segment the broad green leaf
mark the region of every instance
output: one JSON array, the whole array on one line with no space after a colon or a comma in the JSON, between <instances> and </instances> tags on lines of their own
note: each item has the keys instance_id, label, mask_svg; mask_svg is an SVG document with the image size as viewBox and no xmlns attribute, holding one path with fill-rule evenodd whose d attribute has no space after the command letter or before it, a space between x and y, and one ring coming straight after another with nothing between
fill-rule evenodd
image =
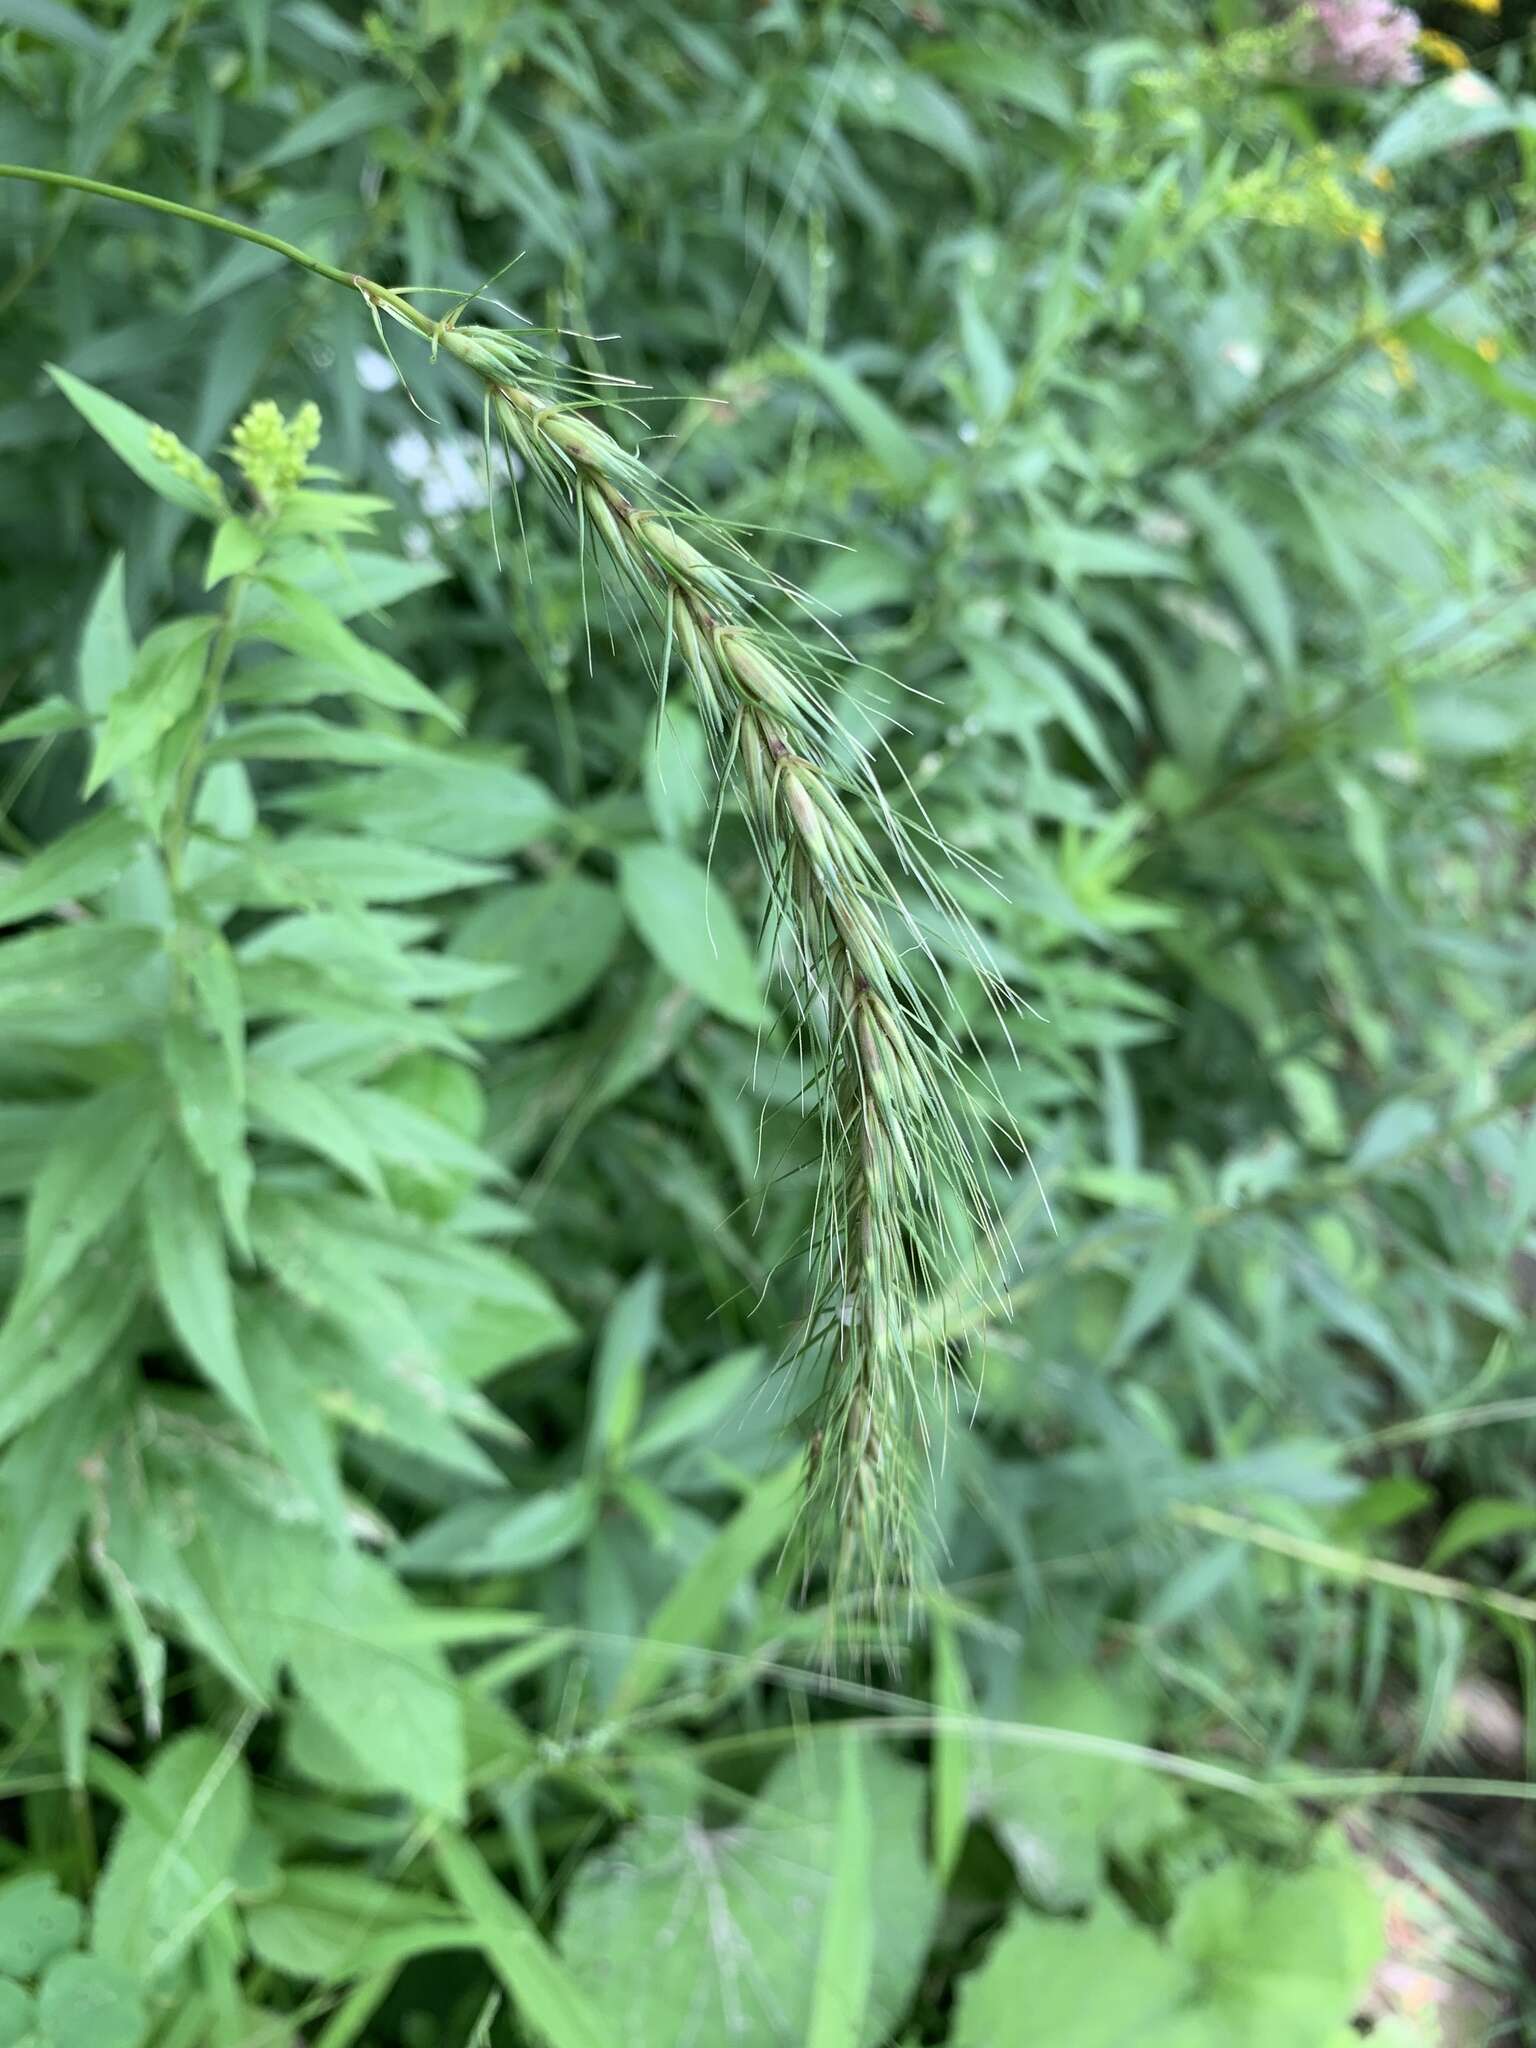
<instances>
[{"instance_id":1,"label":"broad green leaf","mask_svg":"<svg viewBox=\"0 0 1536 2048\"><path fill-rule=\"evenodd\" d=\"M246 1922L254 1954L265 1966L297 1980L337 1984L379 1967L445 1948L471 1946L474 1938L459 1912L436 1895L412 1885L383 1881L360 1870L317 1863L286 1868L278 1894L247 1911Z\"/></svg>"},{"instance_id":2,"label":"broad green leaf","mask_svg":"<svg viewBox=\"0 0 1536 2048\"><path fill-rule=\"evenodd\" d=\"M589 1535L597 1519L600 1501L590 1484L581 1483L546 1490L521 1501L492 1498L468 1501L452 1509L414 1536L395 1556L399 1570L412 1574L464 1578L530 1571L569 1553Z\"/></svg>"},{"instance_id":3,"label":"broad green leaf","mask_svg":"<svg viewBox=\"0 0 1536 2048\"><path fill-rule=\"evenodd\" d=\"M148 2029L149 2013L136 1976L94 1956L63 1956L48 1969L38 1991L38 2014L42 2036L50 2048L138 2048Z\"/></svg>"},{"instance_id":4,"label":"broad green leaf","mask_svg":"<svg viewBox=\"0 0 1536 2048\"><path fill-rule=\"evenodd\" d=\"M1031 549L1041 564L1068 582L1081 578L1106 577L1136 579L1190 579L1191 572L1184 557L1125 533L1102 529L1090 529L1053 521L1042 525Z\"/></svg>"},{"instance_id":5,"label":"broad green leaf","mask_svg":"<svg viewBox=\"0 0 1536 2048\"><path fill-rule=\"evenodd\" d=\"M32 1979L56 1958L78 1946L85 1916L76 1900L60 1891L57 1879L49 1872L28 1872L0 1884L0 1972L15 1978Z\"/></svg>"},{"instance_id":6,"label":"broad green leaf","mask_svg":"<svg viewBox=\"0 0 1536 2048\"><path fill-rule=\"evenodd\" d=\"M525 2024L552 2048L610 2048L614 2035L603 2027L601 2008L591 1997L590 1986L552 1950L530 1917L497 1880L471 1843L451 1829L442 1829L434 1838L433 1849L446 1881L472 1923L477 1947L490 1962ZM628 2035L635 2048L641 2048L640 2036Z\"/></svg>"},{"instance_id":7,"label":"broad green leaf","mask_svg":"<svg viewBox=\"0 0 1536 2048\"><path fill-rule=\"evenodd\" d=\"M709 807L711 781L706 742L696 715L674 695L658 706L656 718L641 762L648 806L657 831L667 840L683 844L701 823Z\"/></svg>"},{"instance_id":8,"label":"broad green leaf","mask_svg":"<svg viewBox=\"0 0 1536 2048\"><path fill-rule=\"evenodd\" d=\"M269 641L311 662L319 663L345 678L345 691L390 709L417 714L457 728L461 722L449 706L389 656L368 645L316 597L287 578L278 579L268 574L264 582L278 602L269 610L251 606L245 614L244 637Z\"/></svg>"},{"instance_id":9,"label":"broad green leaf","mask_svg":"<svg viewBox=\"0 0 1536 2048\"><path fill-rule=\"evenodd\" d=\"M330 778L321 786L282 791L277 799L281 807L330 824L359 828L444 852L485 859L503 859L560 827L565 814L546 785L502 760L463 752L412 748L409 757L368 776ZM345 737L376 740L372 733Z\"/></svg>"},{"instance_id":10,"label":"broad green leaf","mask_svg":"<svg viewBox=\"0 0 1536 2048\"><path fill-rule=\"evenodd\" d=\"M223 519L215 531L204 575L204 590L211 589L231 576L244 574L255 568L266 551L267 539L247 520L237 515Z\"/></svg>"},{"instance_id":11,"label":"broad green leaf","mask_svg":"<svg viewBox=\"0 0 1536 2048\"><path fill-rule=\"evenodd\" d=\"M159 1091L137 1080L118 1084L58 1113L59 1130L42 1164L28 1205L25 1254L17 1298L18 1307L50 1294L131 1201L163 1138L165 1106Z\"/></svg>"},{"instance_id":12,"label":"broad green leaf","mask_svg":"<svg viewBox=\"0 0 1536 2048\"><path fill-rule=\"evenodd\" d=\"M0 1978L0 2048L34 2048L37 2041L37 2013L34 1999L21 1985L7 1978Z\"/></svg>"},{"instance_id":13,"label":"broad green leaf","mask_svg":"<svg viewBox=\"0 0 1536 2048\"><path fill-rule=\"evenodd\" d=\"M109 699L87 779L87 796L123 769L143 761L193 707L205 674L209 645L219 622L210 616L181 618L152 632L140 646L129 681Z\"/></svg>"},{"instance_id":14,"label":"broad green leaf","mask_svg":"<svg viewBox=\"0 0 1536 2048\"><path fill-rule=\"evenodd\" d=\"M142 1210L156 1290L179 1339L199 1369L244 1419L259 1428L259 1416L236 1334L233 1287L220 1223L194 1161L181 1142L163 1147L143 1185Z\"/></svg>"},{"instance_id":15,"label":"broad green leaf","mask_svg":"<svg viewBox=\"0 0 1536 2048\"><path fill-rule=\"evenodd\" d=\"M1371 164L1399 172L1421 160L1508 130L1516 123L1516 110L1480 70L1467 69L1425 86L1391 119L1369 149Z\"/></svg>"},{"instance_id":16,"label":"broad green leaf","mask_svg":"<svg viewBox=\"0 0 1536 2048\"><path fill-rule=\"evenodd\" d=\"M1514 1535L1529 1535L1536 1527L1536 1504L1512 1499L1483 1498L1466 1502L1456 1508L1441 1527L1427 1559L1429 1569L1439 1570L1468 1550L1500 1542Z\"/></svg>"},{"instance_id":17,"label":"broad green leaf","mask_svg":"<svg viewBox=\"0 0 1536 2048\"><path fill-rule=\"evenodd\" d=\"M382 838L302 831L278 841L253 840L198 886L198 899L204 905L244 905L270 907L411 902L501 880L498 868Z\"/></svg>"},{"instance_id":18,"label":"broad green leaf","mask_svg":"<svg viewBox=\"0 0 1536 2048\"><path fill-rule=\"evenodd\" d=\"M1276 1871L1234 1860L1196 1880L1180 1897L1169 1937L1173 1950L1196 1971L1216 2042L1242 2040L1247 2048L1293 2048L1305 2040L1327 2041L1330 2030L1347 2027L1384 1952L1384 1906L1363 1868L1340 1842L1330 1854L1301 1872Z\"/></svg>"},{"instance_id":19,"label":"broad green leaf","mask_svg":"<svg viewBox=\"0 0 1536 2048\"><path fill-rule=\"evenodd\" d=\"M132 860L140 844L139 827L121 812L103 811L62 835L10 876L0 879L0 925L20 923L67 901L88 898L117 879Z\"/></svg>"},{"instance_id":20,"label":"broad green leaf","mask_svg":"<svg viewBox=\"0 0 1536 2048\"><path fill-rule=\"evenodd\" d=\"M1404 1154L1416 1150L1442 1121L1431 1104L1408 1097L1403 1097L1384 1105L1373 1113L1360 1135L1347 1163L1348 1169L1355 1176L1373 1173Z\"/></svg>"},{"instance_id":21,"label":"broad green leaf","mask_svg":"<svg viewBox=\"0 0 1536 2048\"><path fill-rule=\"evenodd\" d=\"M1154 1839L1180 1826L1183 1806L1161 1776L1152 1768L1062 1746L1009 1741L1004 1722L993 1737L975 1739L972 1784L973 1809L988 1821L1013 1864L1026 1893L1054 1912L1087 1906L1101 1890L1103 1856L1110 1847L1133 1859ZM1085 1672L1027 1678L1019 1693L1016 1720L1031 1727L1066 1731L1138 1746L1146 1742L1149 1720L1138 1700Z\"/></svg>"},{"instance_id":22,"label":"broad green leaf","mask_svg":"<svg viewBox=\"0 0 1536 2048\"><path fill-rule=\"evenodd\" d=\"M1016 1909L978 1967L961 1980L952 2036L954 2048L1219 2048L1202 2016L1190 2010L1197 1989L1190 1965L1167 1950L1110 1895L1099 1899L1087 1920L1056 1921L1024 1908ZM1241 2024L1230 2039L1247 2042L1249 2037Z\"/></svg>"},{"instance_id":23,"label":"broad green leaf","mask_svg":"<svg viewBox=\"0 0 1536 2048\"><path fill-rule=\"evenodd\" d=\"M746 1408L762 1378L766 1355L760 1347L753 1347L728 1355L666 1394L642 1421L631 1444L630 1465L662 1455L694 1440L707 1447L713 1433Z\"/></svg>"},{"instance_id":24,"label":"broad green leaf","mask_svg":"<svg viewBox=\"0 0 1536 2048\"><path fill-rule=\"evenodd\" d=\"M299 120L252 161L249 171L267 171L333 148L371 130L393 128L417 110L416 97L409 89L383 82L360 82L324 99L319 107Z\"/></svg>"},{"instance_id":25,"label":"broad green leaf","mask_svg":"<svg viewBox=\"0 0 1536 2048\"><path fill-rule=\"evenodd\" d=\"M454 937L455 950L475 960L504 966L512 976L504 985L470 999L465 1016L478 1032L520 1039L541 1030L591 991L607 970L623 935L623 913L614 891L583 874L569 873L537 882L517 885L487 896L461 924Z\"/></svg>"},{"instance_id":26,"label":"broad green leaf","mask_svg":"<svg viewBox=\"0 0 1536 2048\"><path fill-rule=\"evenodd\" d=\"M225 509L223 496L184 474L152 449L153 424L126 405L56 365L44 365L56 386L129 468L161 496L182 509L210 519L220 516Z\"/></svg>"},{"instance_id":27,"label":"broad green leaf","mask_svg":"<svg viewBox=\"0 0 1536 2048\"><path fill-rule=\"evenodd\" d=\"M196 1730L178 1735L160 1749L141 1781L116 1762L100 1782L124 1808L94 1897L93 1948L100 1957L149 1982L166 1977L232 1895L235 1860L250 1824L250 1781L236 1747L211 1731Z\"/></svg>"},{"instance_id":28,"label":"broad green leaf","mask_svg":"<svg viewBox=\"0 0 1536 2048\"><path fill-rule=\"evenodd\" d=\"M88 1379L110 1353L134 1313L140 1297L140 1275L129 1229L120 1221L109 1227L91 1256L77 1263L51 1291L22 1307L13 1302L0 1332L0 1442Z\"/></svg>"},{"instance_id":29,"label":"broad green leaf","mask_svg":"<svg viewBox=\"0 0 1536 2048\"><path fill-rule=\"evenodd\" d=\"M1517 359L1514 371L1501 368L1496 358L1491 360L1478 347L1459 338L1426 314L1401 323L1397 330L1400 340L1408 347L1420 351L1468 382L1492 402L1524 417L1536 420L1536 385Z\"/></svg>"},{"instance_id":30,"label":"broad green leaf","mask_svg":"<svg viewBox=\"0 0 1536 2048\"><path fill-rule=\"evenodd\" d=\"M761 984L756 962L730 899L707 871L680 849L657 842L625 848L621 861L621 893L626 911L656 960L680 983L728 1019L750 1027L766 1021Z\"/></svg>"},{"instance_id":31,"label":"broad green leaf","mask_svg":"<svg viewBox=\"0 0 1536 2048\"><path fill-rule=\"evenodd\" d=\"M778 2048L783 2041L855 2042L866 2048L887 2040L918 1979L934 1925L939 1888L922 1860L924 1776L872 1742L861 1760L864 1854L858 1856L857 1825L847 1832L842 1740L825 1730L795 1747L773 1770L749 1811L726 1825L712 1829L691 1813L658 1815L583 1861L566 1893L559 1933L560 1954L588 1989L604 2024L602 2037L635 2048L676 2048L680 2015L688 2014L700 2041L732 2042L738 2048ZM841 2007L826 1997L811 2036L818 1972L830 1925L869 1990Z\"/></svg>"},{"instance_id":32,"label":"broad green leaf","mask_svg":"<svg viewBox=\"0 0 1536 2048\"><path fill-rule=\"evenodd\" d=\"M90 723L88 715L61 697L51 695L28 709L0 722L0 745L28 739L45 738L86 729Z\"/></svg>"},{"instance_id":33,"label":"broad green leaf","mask_svg":"<svg viewBox=\"0 0 1536 2048\"><path fill-rule=\"evenodd\" d=\"M326 1726L360 1761L380 1789L403 1793L426 1812L457 1816L464 1803L466 1763L463 1721L455 1683L440 1653L411 1639L412 1605L383 1565L348 1548L330 1551L327 1570L314 1576L284 1628L284 1652L297 1688Z\"/></svg>"}]
</instances>

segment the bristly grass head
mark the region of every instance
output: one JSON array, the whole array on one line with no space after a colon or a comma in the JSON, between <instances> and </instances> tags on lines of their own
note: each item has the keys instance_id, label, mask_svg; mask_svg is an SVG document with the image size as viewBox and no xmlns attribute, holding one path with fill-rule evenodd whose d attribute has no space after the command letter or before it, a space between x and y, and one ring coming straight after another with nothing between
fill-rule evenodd
<instances>
[{"instance_id":1,"label":"bristly grass head","mask_svg":"<svg viewBox=\"0 0 1536 2048\"><path fill-rule=\"evenodd\" d=\"M825 1559L835 1595L867 1598L882 1615L920 1580L930 1548L923 1504L930 1496L936 1336L918 1314L929 1297L955 1298L956 1266L975 1254L955 1241L955 1205L968 1214L983 1251L976 1287L995 1286L1001 1251L981 1160L989 1126L1007 1118L976 1103L983 1076L963 1055L919 914L924 904L956 932L970 929L928 856L937 839L925 817L907 822L887 797L870 752L841 725L829 705L830 663L773 621L767 603L799 595L759 569L731 533L703 517L590 415L615 393L541 351L536 332L438 323L429 338L481 378L504 447L568 509L582 542L595 541L618 599L658 629L662 648L653 672L663 694L675 670L690 684L722 786L734 786L770 887L776 943L807 1046L821 1147L811 1246L816 1292L795 1357L818 1375L799 1543L807 1565ZM427 332L420 315L370 295L373 307ZM994 1005L1013 1000L969 947Z\"/></svg>"}]
</instances>

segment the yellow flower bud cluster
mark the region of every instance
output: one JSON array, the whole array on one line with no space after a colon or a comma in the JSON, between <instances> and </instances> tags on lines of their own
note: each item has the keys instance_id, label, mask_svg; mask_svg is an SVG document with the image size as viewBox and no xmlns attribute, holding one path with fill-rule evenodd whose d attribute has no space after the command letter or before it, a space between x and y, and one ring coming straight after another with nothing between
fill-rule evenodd
<instances>
[{"instance_id":1,"label":"yellow flower bud cluster","mask_svg":"<svg viewBox=\"0 0 1536 2048\"><path fill-rule=\"evenodd\" d=\"M1336 153L1325 146L1296 155L1276 156L1257 169L1234 181L1226 196L1226 210L1238 218L1356 241L1375 254L1383 247L1384 218L1379 209L1361 202L1340 172Z\"/></svg>"},{"instance_id":2,"label":"yellow flower bud cluster","mask_svg":"<svg viewBox=\"0 0 1536 2048\"><path fill-rule=\"evenodd\" d=\"M149 451L155 458L213 502L222 503L224 496L223 483L211 468L168 429L157 425L151 427L149 435Z\"/></svg>"},{"instance_id":3,"label":"yellow flower bud cluster","mask_svg":"<svg viewBox=\"0 0 1536 2048\"><path fill-rule=\"evenodd\" d=\"M320 441L321 415L314 402L305 402L288 422L276 404L269 399L255 402L233 429L229 453L257 498L264 503L276 502L294 490L309 473L308 459Z\"/></svg>"}]
</instances>

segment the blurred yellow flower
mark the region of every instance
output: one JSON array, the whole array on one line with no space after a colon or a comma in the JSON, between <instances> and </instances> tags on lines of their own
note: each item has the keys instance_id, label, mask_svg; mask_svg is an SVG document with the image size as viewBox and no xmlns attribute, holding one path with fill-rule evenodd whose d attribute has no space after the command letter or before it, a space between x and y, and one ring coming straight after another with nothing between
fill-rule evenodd
<instances>
[{"instance_id":1,"label":"blurred yellow flower","mask_svg":"<svg viewBox=\"0 0 1536 2048\"><path fill-rule=\"evenodd\" d=\"M1403 388L1411 388L1416 382L1416 374L1410 354L1401 339L1395 335L1384 335L1378 338L1378 345L1390 364L1397 384Z\"/></svg>"},{"instance_id":2,"label":"blurred yellow flower","mask_svg":"<svg viewBox=\"0 0 1536 2048\"><path fill-rule=\"evenodd\" d=\"M1501 0L1456 0L1458 4L1471 11L1490 16L1497 16L1501 10Z\"/></svg>"},{"instance_id":3,"label":"blurred yellow flower","mask_svg":"<svg viewBox=\"0 0 1536 2048\"><path fill-rule=\"evenodd\" d=\"M1485 362L1494 363L1500 358L1501 350L1498 340L1493 335L1483 335L1476 340L1475 347L1476 352Z\"/></svg>"},{"instance_id":4,"label":"blurred yellow flower","mask_svg":"<svg viewBox=\"0 0 1536 2048\"><path fill-rule=\"evenodd\" d=\"M1421 53L1450 70L1464 70L1469 61L1464 51L1450 38L1434 30L1422 30L1416 38L1416 47Z\"/></svg>"}]
</instances>

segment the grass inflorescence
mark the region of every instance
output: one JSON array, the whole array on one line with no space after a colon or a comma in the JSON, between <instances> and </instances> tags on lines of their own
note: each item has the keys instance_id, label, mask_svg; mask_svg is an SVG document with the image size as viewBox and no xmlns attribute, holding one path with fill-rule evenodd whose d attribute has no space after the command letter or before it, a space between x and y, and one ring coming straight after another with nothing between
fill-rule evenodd
<instances>
[{"instance_id":1,"label":"grass inflorescence","mask_svg":"<svg viewBox=\"0 0 1536 2048\"><path fill-rule=\"evenodd\" d=\"M250 241L364 297L386 349L385 315L465 366L483 385L487 460L493 431L572 515L582 547L595 542L613 589L656 623L662 642L655 675L663 695L675 668L689 679L722 789L735 789L769 883L777 940L814 1060L810 1087L822 1139L811 1249L817 1284L796 1358L818 1371L801 1530L807 1564L826 1558L835 1593L868 1596L883 1613L888 1592L915 1585L925 1552L922 1503L930 1494L932 1378L945 1335L923 1303L957 1299L956 1275L971 1263L981 1292L995 1274L998 1231L979 1162L987 1125L945 1006L943 973L894 876L954 934L970 930L928 857L937 840L923 817L908 822L888 800L871 756L830 710L828 663L773 619L768 600L803 601L591 417L624 381L578 374L539 343L539 331L459 323L476 292L435 321L399 291L344 271L262 230L143 192L31 166L0 165L0 174L134 204ZM1012 1000L968 937L962 940L995 1005Z\"/></svg>"},{"instance_id":2,"label":"grass inflorescence","mask_svg":"<svg viewBox=\"0 0 1536 2048\"><path fill-rule=\"evenodd\" d=\"M784 970L815 1052L814 1100L822 1139L812 1250L817 1290L798 1355L821 1370L808 1459L807 1556L826 1556L835 1589L882 1595L913 1583L920 1567L930 1412L923 1377L934 1372L932 1332L914 1336L914 1309L951 1278L961 1252L952 1227L957 1202L990 1245L991 1211L978 1168L979 1118L941 1002L942 976L892 871L944 918L964 924L926 854L927 822L906 823L887 798L869 752L842 727L827 703L827 666L766 614L764 596L794 594L761 574L737 543L685 503L589 413L613 397L569 372L521 333L449 320L427 326L433 342L484 380L486 412L510 452L572 512L583 541L594 539L615 587L652 617L661 634L660 689L680 669L692 689L722 788L734 787L769 883ZM418 310L359 282L372 307L422 330Z\"/></svg>"}]
</instances>

